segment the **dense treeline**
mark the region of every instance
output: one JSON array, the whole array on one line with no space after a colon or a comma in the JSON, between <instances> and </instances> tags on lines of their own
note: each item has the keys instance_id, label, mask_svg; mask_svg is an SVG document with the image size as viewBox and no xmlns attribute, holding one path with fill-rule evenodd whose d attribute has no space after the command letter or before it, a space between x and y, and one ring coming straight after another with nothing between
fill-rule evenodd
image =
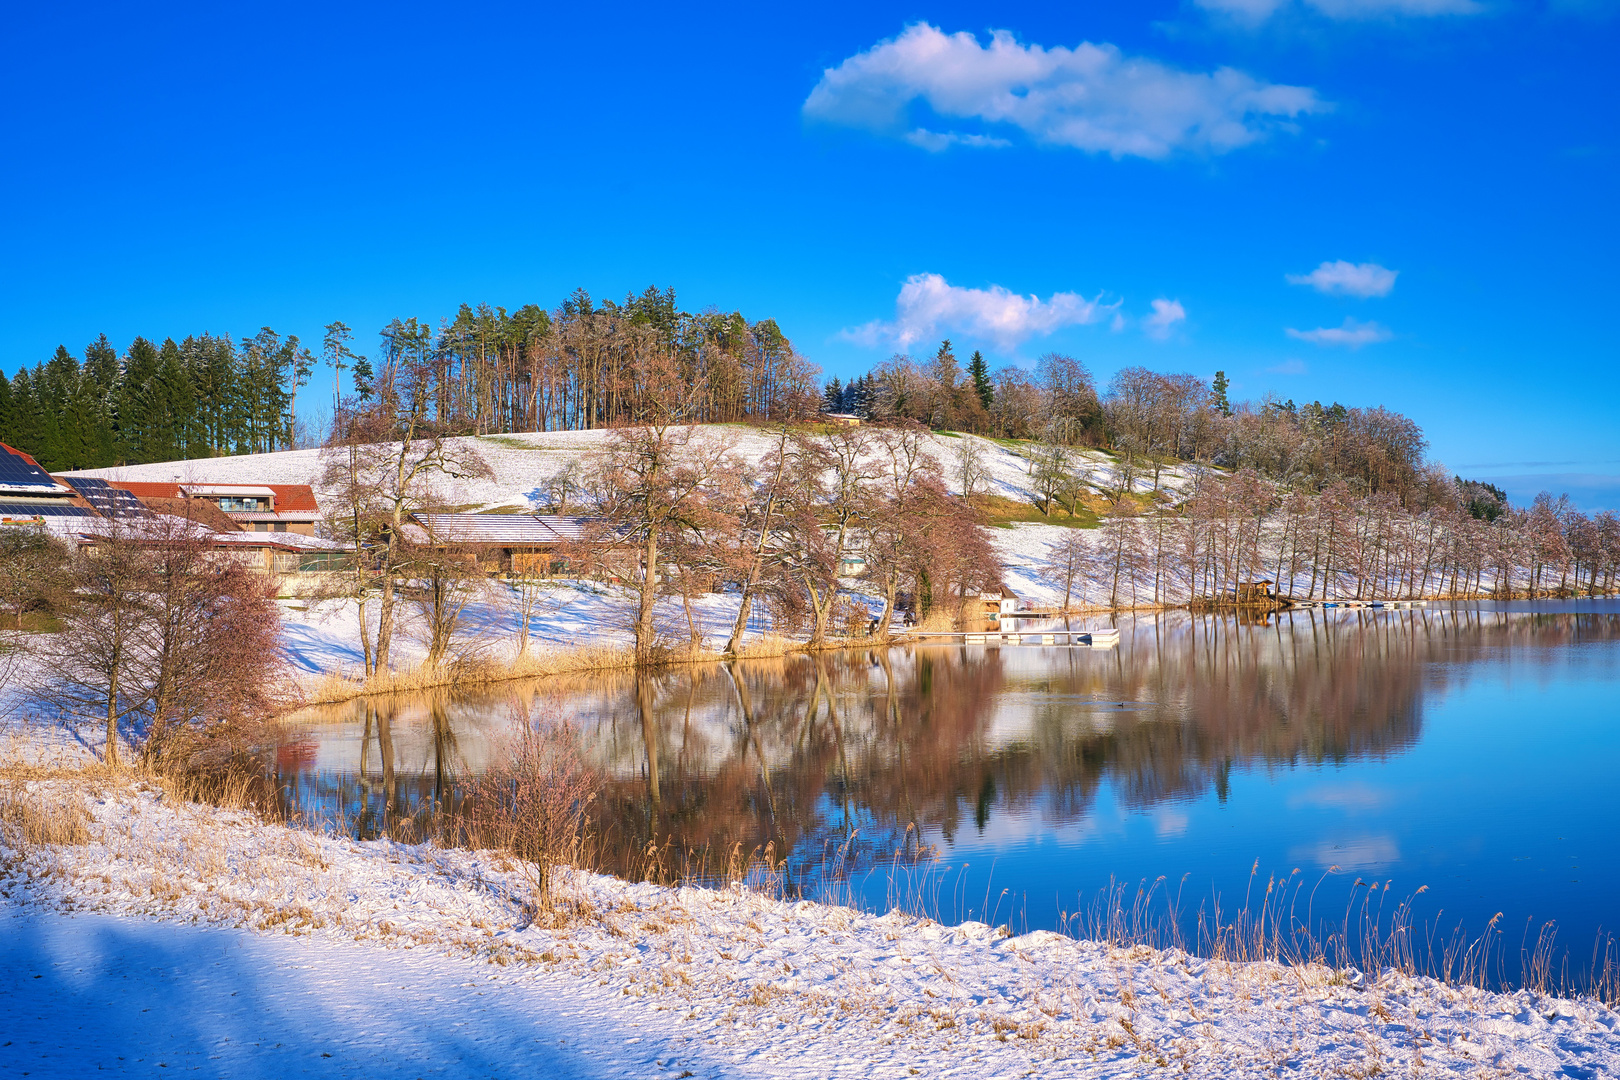
<instances>
[{"instance_id":1,"label":"dense treeline","mask_svg":"<svg viewBox=\"0 0 1620 1080\"><path fill-rule=\"evenodd\" d=\"M268 327L239 342L206 334L157 344L138 336L121 356L103 334L86 348L82 360L60 345L50 360L0 381L0 440L33 455L49 471L269 451L289 447L294 437L293 393L312 372L313 358L295 335L284 339Z\"/></svg>"},{"instance_id":2,"label":"dense treeline","mask_svg":"<svg viewBox=\"0 0 1620 1080\"><path fill-rule=\"evenodd\" d=\"M1074 358L1054 353L1043 356L1032 370L1008 366L991 373L977 351L962 370L947 339L929 362L897 355L850 384L826 383L822 409L833 412L852 412L875 419L897 417L918 421L932 427L1000 437L1037 440L1048 445L1109 448L1133 476L1152 469L1155 462L1182 460L1255 471L1282 484L1321 490L1341 480L1359 494L1393 493L1404 503L1423 496L1426 441L1417 423L1391 410L1289 402L1230 403L1223 373L1210 383L1190 374L1164 374L1133 366L1120 370L1100 393L1088 367Z\"/></svg>"},{"instance_id":3,"label":"dense treeline","mask_svg":"<svg viewBox=\"0 0 1620 1080\"><path fill-rule=\"evenodd\" d=\"M269 328L242 340L206 334L161 342L137 337L121 355L103 334L78 357L62 346L50 360L0 381L0 440L30 453L51 471L271 451L320 440L300 431L293 401L321 365L331 373L335 397L347 371L354 398L363 404L374 396L376 375L409 365L423 373L437 426L476 434L603 427L637 419L652 395L666 391L670 380L701 389L689 412L696 423L772 419L813 407L815 370L794 348L772 319L750 322L738 313L680 311L673 291L651 288L620 303L598 303L579 289L550 312L530 304L516 310L468 305L436 327L416 318L394 320L382 329L375 362L351 348L352 332L340 322L327 326L319 358L295 336L282 337Z\"/></svg>"}]
</instances>

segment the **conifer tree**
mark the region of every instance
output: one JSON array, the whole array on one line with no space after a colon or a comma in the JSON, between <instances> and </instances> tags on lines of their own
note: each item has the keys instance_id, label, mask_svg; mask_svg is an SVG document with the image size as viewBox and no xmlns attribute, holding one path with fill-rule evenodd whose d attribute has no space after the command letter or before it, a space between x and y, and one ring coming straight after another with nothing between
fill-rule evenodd
<instances>
[{"instance_id":1,"label":"conifer tree","mask_svg":"<svg viewBox=\"0 0 1620 1080\"><path fill-rule=\"evenodd\" d=\"M12 389L10 380L5 377L3 371L0 371L0 441L9 445L17 445L13 430L14 411Z\"/></svg>"},{"instance_id":2,"label":"conifer tree","mask_svg":"<svg viewBox=\"0 0 1620 1080\"><path fill-rule=\"evenodd\" d=\"M834 377L825 384L823 399L822 411L833 413L841 412L844 393L842 385L838 378Z\"/></svg>"},{"instance_id":3,"label":"conifer tree","mask_svg":"<svg viewBox=\"0 0 1620 1080\"><path fill-rule=\"evenodd\" d=\"M967 370L972 380L975 392L985 410L990 410L994 402L994 389L986 363L980 351L975 350L970 359Z\"/></svg>"},{"instance_id":4,"label":"conifer tree","mask_svg":"<svg viewBox=\"0 0 1620 1080\"><path fill-rule=\"evenodd\" d=\"M7 440L15 447L32 454L39 448L41 431L39 409L34 390L34 380L25 366L20 369L12 381L13 412L12 427L13 441Z\"/></svg>"},{"instance_id":5,"label":"conifer tree","mask_svg":"<svg viewBox=\"0 0 1620 1080\"><path fill-rule=\"evenodd\" d=\"M158 349L145 337L136 337L126 352L122 376L116 396L115 422L119 457L126 462L143 462L163 459L148 456L147 449L150 439L150 404L148 400L151 380L156 376L159 366Z\"/></svg>"},{"instance_id":6,"label":"conifer tree","mask_svg":"<svg viewBox=\"0 0 1620 1080\"><path fill-rule=\"evenodd\" d=\"M1232 416L1232 408L1228 396L1229 382L1223 371L1217 371L1212 386L1211 404L1213 408L1226 416Z\"/></svg>"}]
</instances>

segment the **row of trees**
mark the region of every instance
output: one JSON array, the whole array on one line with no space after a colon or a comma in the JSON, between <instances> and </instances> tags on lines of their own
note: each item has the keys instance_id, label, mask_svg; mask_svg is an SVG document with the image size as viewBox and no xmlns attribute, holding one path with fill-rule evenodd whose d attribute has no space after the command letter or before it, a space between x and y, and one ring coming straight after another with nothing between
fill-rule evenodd
<instances>
[{"instance_id":1,"label":"row of trees","mask_svg":"<svg viewBox=\"0 0 1620 1080\"><path fill-rule=\"evenodd\" d=\"M1093 539L1078 531L1053 547L1047 567L1079 601L1124 606L1235 599L1242 583L1273 580L1281 592L1303 599L1385 599L1445 596L1580 595L1613 592L1620 572L1620 517L1608 510L1591 517L1544 493L1527 509L1507 509L1490 520L1474 514L1456 485L1453 499L1434 499L1419 507L1404 505L1391 491L1363 496L1341 479L1321 491L1282 489L1250 469L1231 475L1202 473L1193 495L1178 507L1140 512L1122 501ZM1430 474L1427 487L1441 490L1449 481Z\"/></svg>"},{"instance_id":2,"label":"row of trees","mask_svg":"<svg viewBox=\"0 0 1620 1080\"><path fill-rule=\"evenodd\" d=\"M410 365L426 369L435 423L473 434L603 427L638 415L655 386L641 377L652 368L672 371L686 391L701 387L689 415L694 423L777 419L814 410L816 373L771 319L751 322L738 313L680 311L673 291L651 288L620 303L598 303L579 289L550 312L531 303L511 312L499 307L463 305L452 320L395 319L381 330L375 362L356 350L352 331L341 322L327 325L318 356L295 336L282 337L268 327L241 340L207 334L157 342L138 336L122 354L103 335L77 356L61 345L50 360L0 381L0 440L31 454L50 470L266 452L314 440L301 432L294 405L298 393L323 366L332 379L334 405L342 395L345 372L353 395L363 402L374 395L373 370Z\"/></svg>"},{"instance_id":3,"label":"row of trees","mask_svg":"<svg viewBox=\"0 0 1620 1080\"><path fill-rule=\"evenodd\" d=\"M884 630L904 595L923 608L972 595L997 581L997 566L968 502L949 494L940 464L925 452L926 429L913 423L825 431L784 419L769 425L775 448L760 461L745 460L727 433L689 426L713 401L704 378L693 382L669 353L651 350L631 356L624 378L644 391L624 405L631 412L575 475L573 500L587 510L592 523L568 557L577 571L618 578L640 596L633 624L637 653L646 658L665 646L653 616L658 597L679 595L688 607L694 595L728 585L740 590L742 603L725 649L735 652L756 604L768 605L778 625L805 629L812 644L867 623L867 613L840 599L838 580L858 556L882 583ZM411 581L431 629L429 662L443 658L477 574L454 537L425 536L411 525L411 515L442 509L446 481L489 475L474 443L449 437L466 431L467 419L444 407L442 369L430 353L404 351L390 356L366 396L341 403L336 433L323 453L322 489L332 494L327 516L334 536L355 549L349 591L357 599L367 674L388 669L402 582ZM693 646L699 644L695 620L688 619Z\"/></svg>"},{"instance_id":4,"label":"row of trees","mask_svg":"<svg viewBox=\"0 0 1620 1080\"><path fill-rule=\"evenodd\" d=\"M85 349L82 360L60 345L51 359L8 380L0 377L0 440L33 455L48 470L106 467L110 465L268 451L289 447L295 438L294 394L313 372L314 358L295 336L284 338L268 327L241 341L207 335L159 344L138 336L121 356L103 335Z\"/></svg>"},{"instance_id":5,"label":"row of trees","mask_svg":"<svg viewBox=\"0 0 1620 1080\"><path fill-rule=\"evenodd\" d=\"M1233 405L1227 398L1224 374L1209 383L1191 374L1158 373L1138 366L1120 369L1101 392L1084 362L1056 353L1044 355L1032 370L1008 366L991 373L977 352L963 371L948 340L925 363L903 355L890 358L868 375L844 385L835 380L825 385L822 410L852 412L875 419L905 418L933 427L1001 437L1038 440L1053 445L1109 448L1134 472L1168 461L1184 460L1255 471L1282 484L1321 490L1341 480L1360 493L1393 492L1405 504L1422 483L1426 441L1418 424L1392 410L1267 400Z\"/></svg>"}]
</instances>

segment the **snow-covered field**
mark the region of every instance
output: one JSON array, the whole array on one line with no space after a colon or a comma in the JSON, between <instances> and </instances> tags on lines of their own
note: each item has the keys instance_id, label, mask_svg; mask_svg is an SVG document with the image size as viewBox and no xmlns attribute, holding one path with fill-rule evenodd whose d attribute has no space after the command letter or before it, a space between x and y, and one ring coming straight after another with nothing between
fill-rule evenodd
<instances>
[{"instance_id":1,"label":"snow-covered field","mask_svg":"<svg viewBox=\"0 0 1620 1080\"><path fill-rule=\"evenodd\" d=\"M829 1076L1315 1076L1395 1075L1596 1077L1620 1075L1620 1015L1591 1002L1486 993L1400 976L1200 959L1178 951L1115 948L1044 932L1015 936L979 923L947 927L901 912L878 915L733 889L660 888L581 873L565 875L558 915L537 913L525 869L498 855L318 835L265 824L245 814L180 803L141 783L71 777L12 783L10 798L87 814L86 843L0 848L0 980L10 1000L0 1015L0 1072L64 1077L96 1070L148 1074L158 1064L226 1075Z\"/></svg>"},{"instance_id":2,"label":"snow-covered field","mask_svg":"<svg viewBox=\"0 0 1620 1080\"><path fill-rule=\"evenodd\" d=\"M491 467L492 479L446 482L440 493L446 501L472 509L534 509L544 505L551 483L570 468L578 468L586 455L602 447L612 432L602 429L588 431L525 433L452 439L452 443L473 446ZM250 484L310 484L321 501L321 451L312 449L128 466L86 471L83 475L126 481ZM1029 503L1035 498L1026 449L976 437L929 434L925 450L940 463L953 490L961 491L952 466L962 442L970 441L982 448L986 492ZM760 462L775 449L775 439L760 429L742 425L705 425L696 437L726 441L740 461ZM1118 483L1114 458L1097 451L1076 451L1076 471L1099 489L1114 489ZM1192 474L1182 466L1161 473L1160 489L1181 493L1191 486ZM1132 488L1143 492L1152 490L1152 478L1136 478Z\"/></svg>"},{"instance_id":3,"label":"snow-covered field","mask_svg":"<svg viewBox=\"0 0 1620 1080\"><path fill-rule=\"evenodd\" d=\"M473 510L530 510L544 505L554 480L604 443L608 431L503 434L455 441L474 444L491 468L491 480L445 481L439 495L449 503ZM606 586L560 582L531 628L534 648L626 644L630 639L632 599ZM103 469L85 474L130 481L311 484L322 501L320 450L303 450ZM305 674L358 671L361 661L355 608L342 604L310 605L294 600L282 604L287 645L296 670ZM1032 604L1051 605L1063 600L1062 583L1043 567L1054 544L1071 530L1035 523L986 530L1004 568L1006 583ZM969 439L983 450L986 491L1027 504L1035 498L1028 458L1016 447L975 437L932 434L926 445L950 478L958 448ZM465 647L509 654L517 625L497 585L488 598L470 607ZM692 611L704 637L722 645L736 614L737 597L721 593L695 598ZM708 426L699 437L726 440L740 459L759 462L774 449L774 441L760 430L735 424ZM1078 467L1096 487L1111 488L1117 484L1114 460L1100 451L1077 452ZM686 613L678 600L663 600L658 611L661 629L671 640L686 641ZM395 664L414 665L427 651L406 626L405 640L396 647ZM1161 489L1174 493L1185 491L1193 482L1189 471L1174 467L1160 476ZM756 619L755 634L769 632L766 623ZM1136 489L1151 490L1151 480L1138 479Z\"/></svg>"}]
</instances>

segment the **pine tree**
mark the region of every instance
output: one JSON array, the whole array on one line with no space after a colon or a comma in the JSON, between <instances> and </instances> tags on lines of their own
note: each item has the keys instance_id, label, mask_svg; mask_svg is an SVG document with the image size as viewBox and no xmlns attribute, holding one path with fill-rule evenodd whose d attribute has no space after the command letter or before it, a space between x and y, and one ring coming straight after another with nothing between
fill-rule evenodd
<instances>
[{"instance_id":1,"label":"pine tree","mask_svg":"<svg viewBox=\"0 0 1620 1080\"><path fill-rule=\"evenodd\" d=\"M13 432L14 414L13 394L10 380L0 370L0 443L16 446L16 438Z\"/></svg>"},{"instance_id":2,"label":"pine tree","mask_svg":"<svg viewBox=\"0 0 1620 1080\"><path fill-rule=\"evenodd\" d=\"M115 416L118 457L127 462L140 463L162 459L148 456L151 416L148 396L151 390L150 384L160 367L157 347L143 337L137 337L131 344L125 356L123 376L115 398Z\"/></svg>"},{"instance_id":3,"label":"pine tree","mask_svg":"<svg viewBox=\"0 0 1620 1080\"><path fill-rule=\"evenodd\" d=\"M107 467L118 461L116 440L113 428L113 401L120 379L118 354L103 333L95 342L86 347L81 375L81 395L93 418L93 431L86 440L92 467Z\"/></svg>"},{"instance_id":4,"label":"pine tree","mask_svg":"<svg viewBox=\"0 0 1620 1080\"><path fill-rule=\"evenodd\" d=\"M356 394L362 403L371 401L374 391L373 385L374 375L372 366L364 356L354 358L352 373L352 379Z\"/></svg>"},{"instance_id":5,"label":"pine tree","mask_svg":"<svg viewBox=\"0 0 1620 1080\"><path fill-rule=\"evenodd\" d=\"M1229 382L1223 371L1217 371L1213 383L1213 391L1211 401L1212 407L1226 416L1232 416L1232 409L1228 396Z\"/></svg>"},{"instance_id":6,"label":"pine tree","mask_svg":"<svg viewBox=\"0 0 1620 1080\"><path fill-rule=\"evenodd\" d=\"M967 369L977 395L985 410L988 411L992 408L994 400L994 390L987 364L980 352L976 349L970 359Z\"/></svg>"},{"instance_id":7,"label":"pine tree","mask_svg":"<svg viewBox=\"0 0 1620 1080\"><path fill-rule=\"evenodd\" d=\"M77 380L77 362L65 349L60 346L50 362L35 366L32 381L36 420L34 447L29 451L47 471L63 469L65 458L62 425L62 416L71 384Z\"/></svg>"},{"instance_id":8,"label":"pine tree","mask_svg":"<svg viewBox=\"0 0 1620 1080\"><path fill-rule=\"evenodd\" d=\"M12 446L26 453L35 454L39 448L41 433L39 404L35 394L34 380L25 366L20 369L12 381L13 412L12 429L13 441L9 441Z\"/></svg>"},{"instance_id":9,"label":"pine tree","mask_svg":"<svg viewBox=\"0 0 1620 1080\"><path fill-rule=\"evenodd\" d=\"M822 412L836 413L842 411L843 388L839 379L835 377L825 384L822 408Z\"/></svg>"}]
</instances>

